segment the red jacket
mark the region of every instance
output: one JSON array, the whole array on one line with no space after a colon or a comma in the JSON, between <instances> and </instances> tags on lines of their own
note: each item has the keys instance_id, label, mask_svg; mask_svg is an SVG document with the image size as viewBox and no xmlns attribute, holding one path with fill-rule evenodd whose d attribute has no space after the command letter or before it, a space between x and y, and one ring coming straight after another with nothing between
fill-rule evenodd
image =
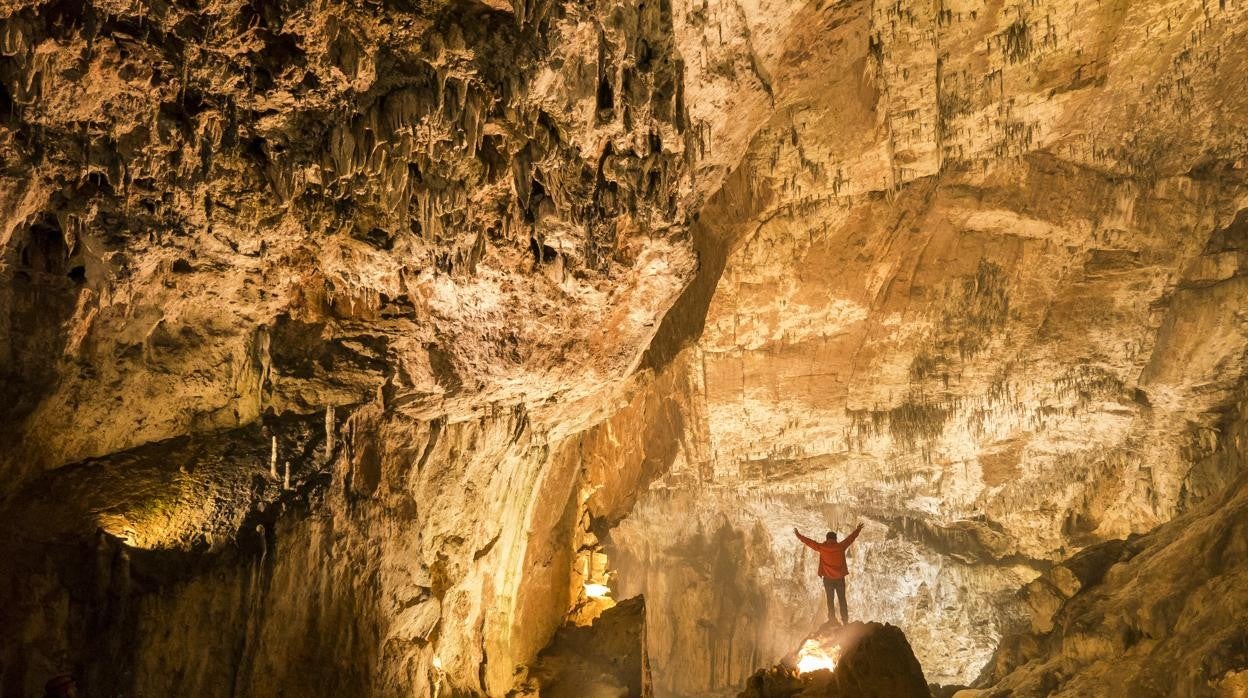
<instances>
[{"instance_id":1,"label":"red jacket","mask_svg":"<svg viewBox=\"0 0 1248 698\"><path fill-rule=\"evenodd\" d=\"M835 579L840 579L846 577L848 573L845 551L854 541L860 532L862 527L858 527L841 541L832 541L818 542L796 532L798 539L807 546L819 553L820 561L818 571L820 577Z\"/></svg>"}]
</instances>

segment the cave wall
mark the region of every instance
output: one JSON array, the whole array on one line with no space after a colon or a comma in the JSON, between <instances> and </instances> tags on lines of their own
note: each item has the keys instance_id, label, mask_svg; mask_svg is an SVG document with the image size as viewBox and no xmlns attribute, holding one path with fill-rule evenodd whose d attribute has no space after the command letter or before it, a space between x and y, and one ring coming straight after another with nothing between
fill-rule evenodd
<instances>
[{"instance_id":1,"label":"cave wall","mask_svg":"<svg viewBox=\"0 0 1248 698\"><path fill-rule=\"evenodd\" d=\"M361 408L342 422L330 462L322 445L288 488L246 514L238 539L216 550L145 547L153 541L102 535L90 546L64 536L10 550L27 568L5 586L5 626L23 630L4 639L4 695L30 695L51 675L74 668L93 691L134 696L172 691L192 695L431 695L434 690L501 695L512 689L573 607L586 601L576 557L599 548L595 537L631 506L626 500L677 457L680 432L674 378L642 378L615 395L611 409L583 431L558 436L573 419L511 405L466 421L424 421L374 407ZM153 525L131 516L131 526Z\"/></svg>"},{"instance_id":2,"label":"cave wall","mask_svg":"<svg viewBox=\"0 0 1248 698\"><path fill-rule=\"evenodd\" d=\"M76 670L89 690L123 693L381 695L456 691L502 695L583 597L579 572L601 533L680 449L666 390L648 393L653 373L634 371L660 320L697 269L686 214L717 180L714 166L694 177L693 162L722 157L691 125L670 3L387 3L374 7L277 2L102 3L9 2L0 9L0 415L0 508L15 533L6 546L0 676L5 695L30 695L56 672ZM724 117L722 107L701 106L698 126Z\"/></svg>"},{"instance_id":3,"label":"cave wall","mask_svg":"<svg viewBox=\"0 0 1248 698\"><path fill-rule=\"evenodd\" d=\"M1237 696L1248 688L1248 637L1244 583L1248 568L1248 477L1241 475L1175 519L1143 535L1092 546L1060 564L1018 593L1031 610L1028 628L1004 640L977 684L988 687L966 695L1106 695ZM1245 403L1241 393L1230 410L1203 465L1223 470L1241 467L1244 459Z\"/></svg>"},{"instance_id":4,"label":"cave wall","mask_svg":"<svg viewBox=\"0 0 1248 698\"><path fill-rule=\"evenodd\" d=\"M0 686L21 695L69 663L96 684L126 690L375 694L440 690L501 694L578 604L585 560L608 540L620 590L645 593L656 690L672 696L717 693L780 655L819 611L817 583L789 530L869 526L855 555L854 607L902 626L934 679L973 679L1001 637L1038 622L1022 609L1058 603L1012 595L1076 551L1158 526L1221 498L1243 469L1228 441L1243 374L1244 149L1244 7L1237 3L1039 1L1024 4L827 2L385 2L372 7L294 2L110 3L8 1L0 12L0 511L13 523Z\"/></svg>"},{"instance_id":5,"label":"cave wall","mask_svg":"<svg viewBox=\"0 0 1248 698\"><path fill-rule=\"evenodd\" d=\"M973 682L1001 640L1027 625L1025 603L1014 591L1083 548L1151 530L1226 490L1242 471L1241 460L1213 458L1243 384L1242 244L1235 242L1245 220L1244 142L1232 124L1243 124L1248 97L1237 78L1246 28L1242 5L1100 3L1095 9L1058 2L1001 5L850 2L801 5L789 20L789 34L756 55L778 107L755 132L738 166L700 211L698 224L729 247L718 283L701 297L705 329L688 356L697 380L695 435L706 458L664 478L614 536L627 590L648 595L652 638L680 636L685 641L650 646L660 695L730 694L739 675L773 662L809 629L821 604L817 578L790 529L845 530L861 519L869 525L850 563L860 574L858 606L903 627L931 678L948 683ZM714 608L764 598L768 621L743 629ZM739 540L732 575L713 571L719 533Z\"/></svg>"},{"instance_id":6,"label":"cave wall","mask_svg":"<svg viewBox=\"0 0 1248 698\"><path fill-rule=\"evenodd\" d=\"M658 696L735 695L756 668L772 664L788 654L827 619L824 591L816 575L817 558L792 535L794 526L819 538L830 527L844 535L855 525L855 507L837 504L828 493L755 489L745 493L722 489L659 488L650 492L611 534L608 549L623 595L646 593L650 615L649 652ZM864 518L866 527L851 550L847 596L851 620L875 620L903 627L931 682L969 684L992 654L1002 636L1020 626L1029 606L1015 595L1019 588L1036 578L1036 570L1024 564L994 559L962 541L925 537L897 520Z\"/></svg>"},{"instance_id":7,"label":"cave wall","mask_svg":"<svg viewBox=\"0 0 1248 698\"><path fill-rule=\"evenodd\" d=\"M381 11L300 3L225 3L201 6L31 2L5 5L0 79L3 84L3 322L0 326L6 379L4 473L15 484L51 468L175 436L250 424L267 412L308 411L370 400L381 386L423 406L431 418L458 409L442 399L462 395L475 404L564 392L590 392L623 374L695 267L683 220L693 192L687 170L689 130L681 90L682 64L673 44L670 7L630 3L587 8L547 3L517 10L473 3L388 5Z\"/></svg>"}]
</instances>

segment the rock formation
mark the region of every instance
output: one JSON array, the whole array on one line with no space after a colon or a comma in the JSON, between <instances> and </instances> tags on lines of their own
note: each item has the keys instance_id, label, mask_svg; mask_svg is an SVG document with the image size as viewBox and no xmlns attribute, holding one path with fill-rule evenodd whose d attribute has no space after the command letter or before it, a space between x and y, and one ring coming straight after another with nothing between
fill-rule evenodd
<instances>
[{"instance_id":1,"label":"rock formation","mask_svg":"<svg viewBox=\"0 0 1248 698\"><path fill-rule=\"evenodd\" d=\"M839 627L823 626L803 642L802 651L810 644L835 653L835 665L830 667L819 666L805 667L797 652L789 656L778 666L757 672L747 680L745 690L739 694L739 698L841 697L926 698L930 695L922 670L901 630L894 626L876 623L864 624L859 622Z\"/></svg>"},{"instance_id":2,"label":"rock formation","mask_svg":"<svg viewBox=\"0 0 1248 698\"><path fill-rule=\"evenodd\" d=\"M681 638L651 649L656 685L675 695L727 692L759 663L788 651L818 620L822 603L810 556L791 540L790 528L846 530L865 520L848 593L858 616L903 626L932 681L972 683L1001 640L1029 622L1026 605L1014 592L1081 548L1149 531L1232 485L1244 462L1232 428L1243 393L1242 243L1232 242L1246 230L1243 140L1228 125L1245 123L1245 94L1226 71L1246 28L1241 6L1048 3L1001 6L832 3L806 6L767 68L779 107L757 133L738 170L700 212L700 224L736 238L716 287L702 292L706 331L685 357L698 381L695 407L703 460L672 471L615 533L624 594L645 593L655 618L674 628L651 627L651 638ZM732 563L714 567L703 540L730 543ZM767 620L758 624L724 617L740 603Z\"/></svg>"},{"instance_id":3,"label":"rock formation","mask_svg":"<svg viewBox=\"0 0 1248 698\"><path fill-rule=\"evenodd\" d=\"M1248 690L1248 629L1243 622L1243 610L1248 603L1248 480L1241 478L1235 487L1144 536L1094 546L1065 561L1023 591L1033 609L1031 632L1005 639L980 683L992 688L964 694L970 696L1126 693L1130 695L1198 696L1202 695L1237 696Z\"/></svg>"},{"instance_id":4,"label":"rock formation","mask_svg":"<svg viewBox=\"0 0 1248 698\"><path fill-rule=\"evenodd\" d=\"M636 597L604 610L589 626L568 625L558 631L548 647L542 651L529 674L533 695L551 698L613 698L617 696L634 696L648 698L652 695L649 671L645 651L645 605L642 597Z\"/></svg>"},{"instance_id":5,"label":"rock formation","mask_svg":"<svg viewBox=\"0 0 1248 698\"><path fill-rule=\"evenodd\" d=\"M544 649L604 617L605 599L645 595L645 656L656 697L736 696L751 675L794 651L823 615L813 559L789 532L867 526L851 553L850 614L900 627L929 680L992 694L1242 695L1248 682L1244 480L1248 273L1248 7L1237 0L988 3L843 0L476 0L349 3L257 0L3 0L0 4L0 522L0 696L36 696L47 679L70 671L91 695L501 696L529 689Z\"/></svg>"}]
</instances>

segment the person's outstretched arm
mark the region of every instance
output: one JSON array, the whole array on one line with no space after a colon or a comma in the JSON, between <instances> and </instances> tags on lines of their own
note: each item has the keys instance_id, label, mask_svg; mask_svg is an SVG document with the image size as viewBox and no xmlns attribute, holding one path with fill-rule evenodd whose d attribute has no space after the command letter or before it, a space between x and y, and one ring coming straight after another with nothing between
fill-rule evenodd
<instances>
[{"instance_id":1,"label":"person's outstretched arm","mask_svg":"<svg viewBox=\"0 0 1248 698\"><path fill-rule=\"evenodd\" d=\"M847 548L852 544L863 528L863 524L861 522L844 540L842 544L843 548Z\"/></svg>"},{"instance_id":2,"label":"person's outstretched arm","mask_svg":"<svg viewBox=\"0 0 1248 698\"><path fill-rule=\"evenodd\" d=\"M794 532L798 539L807 546L817 551L821 549L816 541L804 536L795 527Z\"/></svg>"}]
</instances>

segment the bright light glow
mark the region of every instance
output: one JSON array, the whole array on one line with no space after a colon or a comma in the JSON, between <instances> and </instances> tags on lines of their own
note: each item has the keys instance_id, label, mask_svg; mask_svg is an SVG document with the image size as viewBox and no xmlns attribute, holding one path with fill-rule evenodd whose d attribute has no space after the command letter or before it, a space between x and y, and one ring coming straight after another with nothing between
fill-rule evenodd
<instances>
[{"instance_id":1,"label":"bright light glow","mask_svg":"<svg viewBox=\"0 0 1248 698\"><path fill-rule=\"evenodd\" d=\"M443 666L440 658L435 655L432 659L432 665L434 669L441 670Z\"/></svg>"},{"instance_id":2,"label":"bright light glow","mask_svg":"<svg viewBox=\"0 0 1248 698\"><path fill-rule=\"evenodd\" d=\"M603 598L609 596L611 592L610 588L603 584L591 583L586 583L584 586L585 593L592 598Z\"/></svg>"},{"instance_id":3,"label":"bright light glow","mask_svg":"<svg viewBox=\"0 0 1248 698\"><path fill-rule=\"evenodd\" d=\"M841 652L840 645L825 646L815 639L809 639L802 646L798 653L797 667L800 674L820 670L834 671Z\"/></svg>"}]
</instances>

